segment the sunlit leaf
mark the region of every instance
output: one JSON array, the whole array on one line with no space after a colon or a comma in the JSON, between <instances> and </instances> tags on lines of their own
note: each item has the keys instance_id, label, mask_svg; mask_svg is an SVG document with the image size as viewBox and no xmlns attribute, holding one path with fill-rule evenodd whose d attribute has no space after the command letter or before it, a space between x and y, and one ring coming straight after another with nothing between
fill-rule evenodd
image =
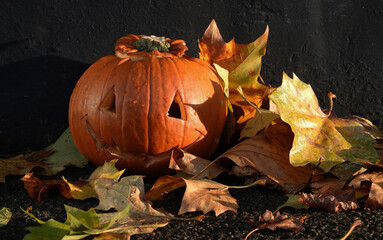
<instances>
[{"instance_id":1,"label":"sunlit leaf","mask_svg":"<svg viewBox=\"0 0 383 240\"><path fill-rule=\"evenodd\" d=\"M9 210L8 208L4 207L0 210L0 227L2 227L6 225L7 225L10 220L12 216L12 214Z\"/></svg>"},{"instance_id":2,"label":"sunlit leaf","mask_svg":"<svg viewBox=\"0 0 383 240\"><path fill-rule=\"evenodd\" d=\"M358 158L374 162L378 162L378 155L373 145L374 141L369 135L364 132L363 128L358 122L351 120L338 118L329 116L322 111L319 106L318 101L310 85L301 81L294 75L293 80L284 73L282 85L273 92L269 97L278 107L282 120L289 124L295 135L294 139L293 146L290 152L290 163L294 166L304 166L310 163L316 165L320 162L320 168L326 171L337 165L346 161L350 162Z\"/></svg>"}]
</instances>

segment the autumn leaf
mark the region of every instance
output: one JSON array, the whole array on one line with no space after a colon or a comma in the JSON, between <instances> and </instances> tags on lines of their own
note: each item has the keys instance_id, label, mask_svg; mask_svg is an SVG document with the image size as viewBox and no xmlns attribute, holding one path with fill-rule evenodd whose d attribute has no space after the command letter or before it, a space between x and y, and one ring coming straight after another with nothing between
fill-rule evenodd
<instances>
[{"instance_id":1,"label":"autumn leaf","mask_svg":"<svg viewBox=\"0 0 383 240\"><path fill-rule=\"evenodd\" d=\"M33 173L28 173L21 179L24 183L24 187L28 192L31 198L36 200L40 202L43 197L43 194L48 190L52 188L57 188L64 197L68 198L72 198L69 187L64 180L42 180L34 176Z\"/></svg>"},{"instance_id":2,"label":"autumn leaf","mask_svg":"<svg viewBox=\"0 0 383 240\"><path fill-rule=\"evenodd\" d=\"M12 213L10 212L8 208L3 207L0 211L0 227L2 227L6 225L7 225L11 218L12 217Z\"/></svg>"},{"instance_id":3,"label":"autumn leaf","mask_svg":"<svg viewBox=\"0 0 383 240\"><path fill-rule=\"evenodd\" d=\"M10 175L24 175L33 170L36 174L47 175L53 175L63 170L67 166L71 166L82 167L86 165L88 161L79 151L74 144L72 137L68 128L57 140L56 142L42 150L5 159L0 158L0 182L5 182L5 176Z\"/></svg>"},{"instance_id":4,"label":"autumn leaf","mask_svg":"<svg viewBox=\"0 0 383 240\"><path fill-rule=\"evenodd\" d=\"M383 173L379 172L371 172L373 173L368 173L359 175L354 178L349 184L355 191L367 191L368 193L368 197L366 201L366 205L369 205L373 207L382 207L383 205Z\"/></svg>"},{"instance_id":5,"label":"autumn leaf","mask_svg":"<svg viewBox=\"0 0 383 240\"><path fill-rule=\"evenodd\" d=\"M119 212L105 213L98 213L92 208L86 211L72 207L64 206L67 213L67 220L63 223L50 219L46 222L39 220L40 226L25 228L31 232L26 235L24 239L29 240L34 240L47 239L51 240L60 239L82 239L88 236L94 235L111 234L121 235L129 237L132 235L153 232L156 228L165 226L171 221L172 217L153 210L148 208L142 208L142 193L132 193L131 199L135 199L134 205L130 203L126 202L126 207ZM30 213L28 213L31 217L36 218Z\"/></svg>"},{"instance_id":6,"label":"autumn leaf","mask_svg":"<svg viewBox=\"0 0 383 240\"><path fill-rule=\"evenodd\" d=\"M298 200L300 203L305 204L313 208L329 211L336 212L351 210L359 208L353 191L342 191L333 194L335 195L326 194L310 193L301 193Z\"/></svg>"},{"instance_id":7,"label":"autumn leaf","mask_svg":"<svg viewBox=\"0 0 383 240\"><path fill-rule=\"evenodd\" d=\"M240 139L247 137L251 137L255 136L258 132L265 128L269 126L272 121L280 117L279 116L279 115L271 111L259 108L257 112L256 110L255 116L247 121L243 129L241 130L240 135Z\"/></svg>"},{"instance_id":8,"label":"autumn leaf","mask_svg":"<svg viewBox=\"0 0 383 240\"><path fill-rule=\"evenodd\" d=\"M97 167L88 179L83 181L71 182L67 181L65 178L63 179L68 185L70 189L71 196L75 199L83 200L85 199L94 197L97 198L98 196L94 188L94 182L99 179L110 179L116 182L119 180L124 171L125 170L118 170L115 166L117 160L111 160L110 162L105 162L103 166Z\"/></svg>"},{"instance_id":9,"label":"autumn leaf","mask_svg":"<svg viewBox=\"0 0 383 240\"><path fill-rule=\"evenodd\" d=\"M304 220L309 217L307 216L301 216L297 217L285 215L281 215L278 211L275 215L271 212L272 211L266 210L266 212L260 216L258 222L256 223L253 221L248 221L248 224L257 227L249 233L244 239L245 240L253 233L261 229L269 229L273 231L277 229L278 228L294 232L298 232L304 230L303 226Z\"/></svg>"},{"instance_id":10,"label":"autumn leaf","mask_svg":"<svg viewBox=\"0 0 383 240\"><path fill-rule=\"evenodd\" d=\"M172 150L172 154L170 159L169 168L174 170L181 171L190 175L194 175L199 174L197 179L207 178L211 179L216 177L222 173L227 171L226 169L219 165L210 161L196 156L185 151L181 149L176 148Z\"/></svg>"},{"instance_id":11,"label":"autumn leaf","mask_svg":"<svg viewBox=\"0 0 383 240\"><path fill-rule=\"evenodd\" d=\"M49 170L50 171L45 171L39 172L39 174L52 175L64 170L66 166L74 166L80 168L84 167L88 162L88 161L80 152L75 145L72 137L70 131L69 126L56 141L56 142L52 144L45 148L46 151L51 151L54 153L50 155L47 158L43 159Z\"/></svg>"},{"instance_id":12,"label":"autumn leaf","mask_svg":"<svg viewBox=\"0 0 383 240\"><path fill-rule=\"evenodd\" d=\"M19 155L15 157L4 159L0 158L0 183L4 183L5 181L5 177L8 175L23 175L29 172L38 167L42 168L46 168L45 164L39 161L35 161L35 159L41 157L40 153L35 153L24 156L25 155ZM53 153L51 152L45 152L45 157Z\"/></svg>"},{"instance_id":13,"label":"autumn leaf","mask_svg":"<svg viewBox=\"0 0 383 240\"><path fill-rule=\"evenodd\" d=\"M215 182L211 180L203 179L204 180L193 179L189 180L181 177L173 176L163 176L158 179L151 189L145 194L145 199L154 201L162 199L163 195L173 190L186 185L186 189L182 200L180 209L178 214L182 214L188 212L201 211L206 214L211 211L215 212L216 216L217 216L226 211L231 211L236 212L238 207L236 199L231 196L228 190L230 187L226 185Z\"/></svg>"},{"instance_id":14,"label":"autumn leaf","mask_svg":"<svg viewBox=\"0 0 383 240\"><path fill-rule=\"evenodd\" d=\"M188 212L201 211L205 214L214 210L216 217L226 211L230 211L237 212L238 207L236 199L232 197L228 191L229 187L225 185L209 180L188 180L184 179L186 185L186 189L182 201L180 209L178 214L182 214Z\"/></svg>"},{"instance_id":15,"label":"autumn leaf","mask_svg":"<svg viewBox=\"0 0 383 240\"><path fill-rule=\"evenodd\" d=\"M157 179L157 180L149 191L145 194L144 199L147 200L154 201L163 200L163 195L168 193L178 188L185 186L186 184L182 177L165 175Z\"/></svg>"},{"instance_id":16,"label":"autumn leaf","mask_svg":"<svg viewBox=\"0 0 383 240\"><path fill-rule=\"evenodd\" d=\"M265 89L266 87L257 81L260 72L262 55L263 57L266 52L266 47L269 30L267 26L265 33L254 42L247 44L241 44L235 43L234 39L227 43L223 39L216 24L215 20L213 20L208 27L199 43L200 53L200 58L212 65L215 63L221 67L229 71L229 84L230 88L235 88L238 86L248 86L254 89Z\"/></svg>"},{"instance_id":17,"label":"autumn leaf","mask_svg":"<svg viewBox=\"0 0 383 240\"><path fill-rule=\"evenodd\" d=\"M326 171L330 171L335 166L344 162L351 162L357 159L363 159L372 162L378 162L378 155L373 145L374 141L369 135L364 132L363 128L358 122L351 120L338 118L327 115L320 108L316 97L310 85L302 82L294 75L292 80L284 73L282 85L275 90L269 97L278 107L282 120L290 125L295 135L292 148L289 155L290 163L294 166L304 166L310 163L316 165L320 162L320 168Z\"/></svg>"},{"instance_id":18,"label":"autumn leaf","mask_svg":"<svg viewBox=\"0 0 383 240\"><path fill-rule=\"evenodd\" d=\"M230 149L220 156L219 159L227 158L231 160L240 167L252 167L262 174L267 176L281 186L282 189L288 193L294 193L306 187L310 178L314 170L307 166L305 167L295 167L290 164L289 159L289 153L294 136L289 126L285 123L282 122L271 126L265 131L263 131L257 135L243 141ZM314 181L318 180L321 176L318 175L314 176Z\"/></svg>"},{"instance_id":19,"label":"autumn leaf","mask_svg":"<svg viewBox=\"0 0 383 240\"><path fill-rule=\"evenodd\" d=\"M308 205L303 203L299 202L299 198L302 197L298 194L286 194L286 195L288 198L288 200L283 204L279 206L278 207L274 212L274 213L279 211L281 209L287 207L291 207L295 209L308 209L309 207Z\"/></svg>"}]
</instances>

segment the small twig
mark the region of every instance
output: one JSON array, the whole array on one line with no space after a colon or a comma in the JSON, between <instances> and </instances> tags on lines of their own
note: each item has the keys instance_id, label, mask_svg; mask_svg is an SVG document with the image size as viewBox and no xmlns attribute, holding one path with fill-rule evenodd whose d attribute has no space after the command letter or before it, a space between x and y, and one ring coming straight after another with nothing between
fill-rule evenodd
<instances>
[{"instance_id":1,"label":"small twig","mask_svg":"<svg viewBox=\"0 0 383 240\"><path fill-rule=\"evenodd\" d=\"M349 230L344 237L343 237L339 240L343 240L347 239L347 238L351 233L353 230L353 229L362 224L362 221L359 219L355 221L352 225Z\"/></svg>"},{"instance_id":2,"label":"small twig","mask_svg":"<svg viewBox=\"0 0 383 240\"><path fill-rule=\"evenodd\" d=\"M309 187L311 183L312 179L315 174L315 173L319 168L320 164L322 163L323 159L321 156L317 164L314 168L311 174L307 184L307 187Z\"/></svg>"},{"instance_id":3,"label":"small twig","mask_svg":"<svg viewBox=\"0 0 383 240\"><path fill-rule=\"evenodd\" d=\"M256 228L254 229L246 235L246 237L242 240L247 240L250 235L259 230L259 228Z\"/></svg>"}]
</instances>

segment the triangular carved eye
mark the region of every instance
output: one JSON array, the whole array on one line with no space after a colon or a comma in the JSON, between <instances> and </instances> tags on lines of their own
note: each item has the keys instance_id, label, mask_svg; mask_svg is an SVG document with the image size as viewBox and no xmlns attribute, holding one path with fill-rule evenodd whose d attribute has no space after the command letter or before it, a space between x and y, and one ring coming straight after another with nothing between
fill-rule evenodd
<instances>
[{"instance_id":1,"label":"triangular carved eye","mask_svg":"<svg viewBox=\"0 0 383 240\"><path fill-rule=\"evenodd\" d=\"M100 110L104 113L110 116L115 117L117 116L116 111L116 99L114 85L106 94L99 107Z\"/></svg>"},{"instance_id":2,"label":"triangular carved eye","mask_svg":"<svg viewBox=\"0 0 383 240\"><path fill-rule=\"evenodd\" d=\"M178 91L177 91L174 97L171 105L169 109L167 114L169 117L176 118L180 119L185 120L187 119L185 107L181 97Z\"/></svg>"}]
</instances>

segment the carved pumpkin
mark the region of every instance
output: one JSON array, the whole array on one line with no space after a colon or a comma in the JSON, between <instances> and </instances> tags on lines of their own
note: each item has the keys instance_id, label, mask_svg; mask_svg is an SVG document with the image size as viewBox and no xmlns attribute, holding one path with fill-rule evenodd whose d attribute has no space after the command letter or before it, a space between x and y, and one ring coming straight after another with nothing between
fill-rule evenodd
<instances>
[{"instance_id":1,"label":"carved pumpkin","mask_svg":"<svg viewBox=\"0 0 383 240\"><path fill-rule=\"evenodd\" d=\"M115 55L105 56L94 63L80 78L71 96L69 107L69 122L72 135L75 143L78 148L89 160L98 165L102 165L106 161L118 158L117 168L126 168L126 172L133 174L145 174L149 176L158 176L169 172L168 166L172 148L177 147L199 156L207 158L211 156L216 149L225 122L227 111L226 99L219 81L210 66L198 59L183 55L187 48L183 40L176 40L140 35L128 35L119 39L115 46Z\"/></svg>"}]
</instances>

